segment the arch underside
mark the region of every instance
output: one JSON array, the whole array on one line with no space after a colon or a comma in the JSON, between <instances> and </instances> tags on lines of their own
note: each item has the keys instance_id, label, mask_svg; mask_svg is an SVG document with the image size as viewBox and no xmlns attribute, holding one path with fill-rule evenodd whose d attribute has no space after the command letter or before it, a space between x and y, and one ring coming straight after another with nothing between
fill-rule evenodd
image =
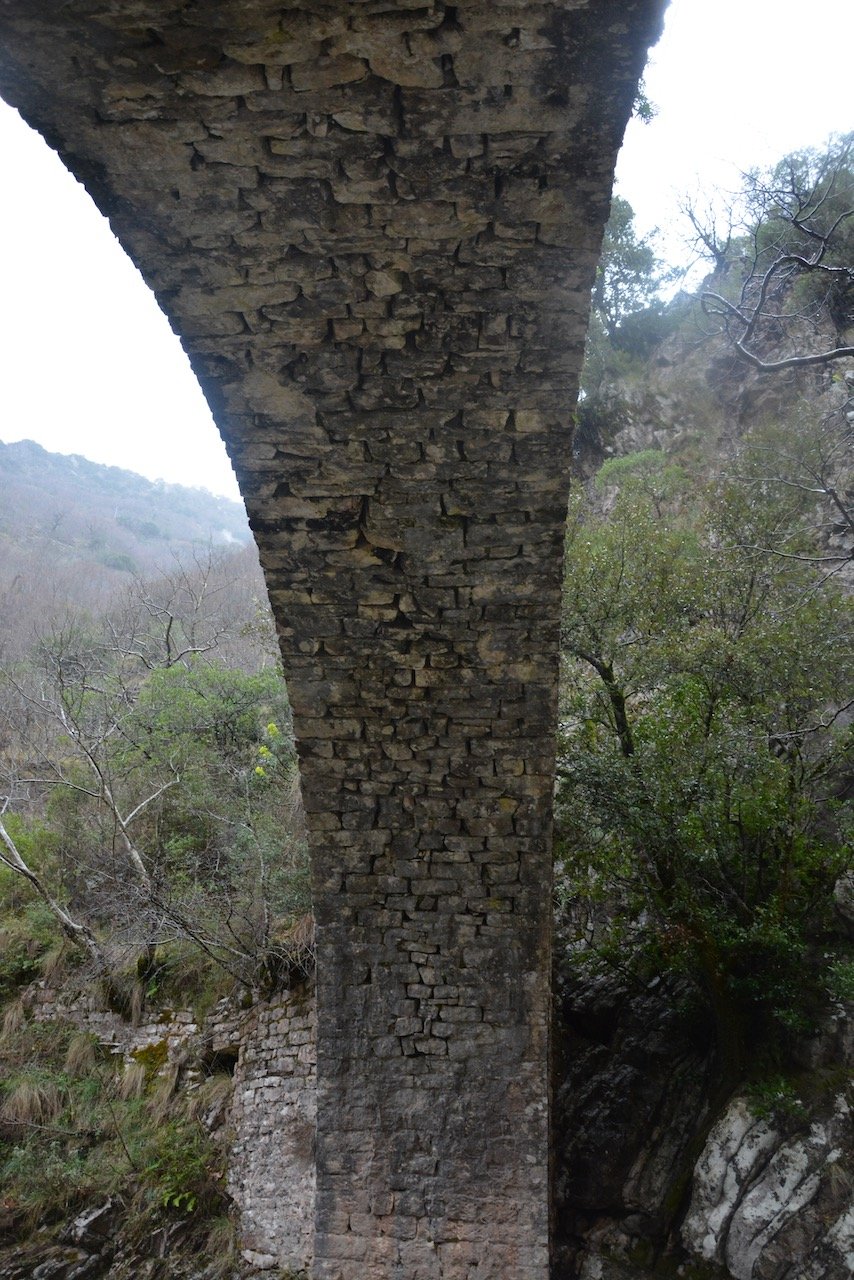
<instances>
[{"instance_id":1,"label":"arch underside","mask_svg":"<svg viewBox=\"0 0 854 1280\"><path fill-rule=\"evenodd\" d=\"M441 3L367 0L321 3L12 0L0 6L0 92L38 128L90 190L181 336L231 455L259 546L279 631L298 739L311 844L318 937L318 1112L313 1275L320 1279L537 1280L548 1273L548 1064L551 824L561 563L573 413L590 293L619 143L663 0Z\"/></svg>"}]
</instances>

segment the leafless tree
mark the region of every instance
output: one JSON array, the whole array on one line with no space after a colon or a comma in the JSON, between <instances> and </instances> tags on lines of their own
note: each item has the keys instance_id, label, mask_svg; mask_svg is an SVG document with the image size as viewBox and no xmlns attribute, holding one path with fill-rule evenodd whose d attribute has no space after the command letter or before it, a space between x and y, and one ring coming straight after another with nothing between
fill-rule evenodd
<instances>
[{"instance_id":1,"label":"leafless tree","mask_svg":"<svg viewBox=\"0 0 854 1280\"><path fill-rule=\"evenodd\" d=\"M694 206L686 208L699 245L718 267L715 283L700 294L704 312L726 336L741 359L763 373L821 365L854 357L854 346L843 336L854 321L854 141L852 134L833 140L823 154L808 152L790 156L767 175L747 175L742 233L736 237L732 211L727 216L729 225L723 230ZM738 275L742 283L732 291L722 286ZM739 271L723 271L737 254ZM828 344L828 319L835 330L836 340Z\"/></svg>"},{"instance_id":2,"label":"leafless tree","mask_svg":"<svg viewBox=\"0 0 854 1280\"><path fill-rule=\"evenodd\" d=\"M739 223L735 205L731 203L719 211L709 202L701 203L699 196L689 196L680 203L680 211L692 228L688 243L703 258L710 259L716 273L727 274L733 265L733 245L739 233Z\"/></svg>"}]
</instances>

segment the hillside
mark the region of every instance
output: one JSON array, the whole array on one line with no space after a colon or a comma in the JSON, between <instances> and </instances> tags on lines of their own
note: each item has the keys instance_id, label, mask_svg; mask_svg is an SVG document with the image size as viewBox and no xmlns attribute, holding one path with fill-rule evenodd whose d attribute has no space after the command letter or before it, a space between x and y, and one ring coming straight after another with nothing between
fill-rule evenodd
<instances>
[{"instance_id":1,"label":"hillside","mask_svg":"<svg viewBox=\"0 0 854 1280\"><path fill-rule=\"evenodd\" d=\"M81 560L120 572L143 570L167 561L175 551L201 545L224 546L248 542L250 535L242 505L204 490L151 481L119 468L94 463L80 456L51 453L29 440L0 446L0 536L5 542L45 551L63 560Z\"/></svg>"},{"instance_id":2,"label":"hillside","mask_svg":"<svg viewBox=\"0 0 854 1280\"><path fill-rule=\"evenodd\" d=\"M92 462L80 456L51 453L32 441L0 445L0 596L5 632L26 630L32 620L70 604L95 609L134 576L146 577L207 553L247 547L252 539L242 505L205 490L154 482L128 471Z\"/></svg>"},{"instance_id":3,"label":"hillside","mask_svg":"<svg viewBox=\"0 0 854 1280\"><path fill-rule=\"evenodd\" d=\"M556 1280L624 1280L681 1275L713 1280L842 1280L853 1275L851 1105L854 916L850 842L854 742L851 719L854 548L854 181L851 138L829 156L793 156L751 186L756 223L722 240L713 227L704 241L716 263L696 293L638 309L630 269L647 264L625 218L602 269L608 311L596 297L579 411L566 563L561 739L556 802L556 1046L565 1056L556 1076Z\"/></svg>"}]
</instances>

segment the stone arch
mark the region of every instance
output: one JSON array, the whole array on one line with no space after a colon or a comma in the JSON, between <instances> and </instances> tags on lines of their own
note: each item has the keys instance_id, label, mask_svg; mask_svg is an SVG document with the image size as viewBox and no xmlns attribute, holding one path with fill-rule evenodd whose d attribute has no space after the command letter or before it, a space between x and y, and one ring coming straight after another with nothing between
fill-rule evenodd
<instances>
[{"instance_id":1,"label":"stone arch","mask_svg":"<svg viewBox=\"0 0 854 1280\"><path fill-rule=\"evenodd\" d=\"M592 282L619 143L664 0L464 0L301 0L6 0L0 7L0 91L49 141L95 197L180 335L230 452L262 555L291 690L311 837L319 964L317 1179L313 1273L318 1279L537 1280L548 1273L548 1068L551 820L561 559L571 423Z\"/></svg>"}]
</instances>

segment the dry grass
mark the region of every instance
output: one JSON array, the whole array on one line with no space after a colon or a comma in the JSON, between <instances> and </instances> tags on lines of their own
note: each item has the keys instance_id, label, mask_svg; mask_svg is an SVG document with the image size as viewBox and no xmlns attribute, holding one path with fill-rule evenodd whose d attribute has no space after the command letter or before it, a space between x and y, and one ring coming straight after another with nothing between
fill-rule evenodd
<instances>
[{"instance_id":1,"label":"dry grass","mask_svg":"<svg viewBox=\"0 0 854 1280\"><path fill-rule=\"evenodd\" d=\"M0 1106L0 1118L6 1124L25 1127L43 1127L51 1124L62 1109L63 1101L60 1089L52 1082L24 1078L11 1088Z\"/></svg>"},{"instance_id":2,"label":"dry grass","mask_svg":"<svg viewBox=\"0 0 854 1280\"><path fill-rule=\"evenodd\" d=\"M214 1128L221 1117L233 1093L234 1082L232 1076L222 1071L206 1079L186 1095L184 1110L189 1119L201 1121L208 1129Z\"/></svg>"},{"instance_id":3,"label":"dry grass","mask_svg":"<svg viewBox=\"0 0 854 1280\"><path fill-rule=\"evenodd\" d=\"M7 1007L3 1020L2 1031L0 1031L0 1044L10 1041L23 1027L26 1021L26 1012L21 1000L16 1000Z\"/></svg>"},{"instance_id":4,"label":"dry grass","mask_svg":"<svg viewBox=\"0 0 854 1280\"><path fill-rule=\"evenodd\" d=\"M124 1071L118 1085L118 1096L123 1101L128 1101L142 1097L146 1089L147 1073L145 1065L141 1062L133 1060L126 1064Z\"/></svg>"},{"instance_id":5,"label":"dry grass","mask_svg":"<svg viewBox=\"0 0 854 1280\"><path fill-rule=\"evenodd\" d=\"M157 1076L148 1107L152 1118L157 1124L162 1123L170 1113L177 1088L180 1066L177 1062L169 1063L161 1069Z\"/></svg>"},{"instance_id":6,"label":"dry grass","mask_svg":"<svg viewBox=\"0 0 854 1280\"><path fill-rule=\"evenodd\" d=\"M211 1259L209 1274L212 1280L225 1280L235 1274L235 1266L239 1261L239 1248L235 1226L228 1217L215 1218L206 1237L204 1256Z\"/></svg>"},{"instance_id":7,"label":"dry grass","mask_svg":"<svg viewBox=\"0 0 854 1280\"><path fill-rule=\"evenodd\" d=\"M52 986L60 985L68 970L69 964L69 949L64 940L60 940L46 951L39 960L39 969L43 979Z\"/></svg>"},{"instance_id":8,"label":"dry grass","mask_svg":"<svg viewBox=\"0 0 854 1280\"><path fill-rule=\"evenodd\" d=\"M130 995L130 1014L131 1024L135 1027L141 1026L145 1004L145 991L141 982L135 981L132 987Z\"/></svg>"},{"instance_id":9,"label":"dry grass","mask_svg":"<svg viewBox=\"0 0 854 1280\"><path fill-rule=\"evenodd\" d=\"M73 1036L69 1043L64 1062L64 1069L69 1075L82 1076L90 1074L95 1069L97 1054L97 1042L95 1037L89 1033L79 1032Z\"/></svg>"},{"instance_id":10,"label":"dry grass","mask_svg":"<svg viewBox=\"0 0 854 1280\"><path fill-rule=\"evenodd\" d=\"M315 969L315 926L313 913L306 913L295 920L275 941L274 948L284 963L288 971L300 973L308 977Z\"/></svg>"}]
</instances>

